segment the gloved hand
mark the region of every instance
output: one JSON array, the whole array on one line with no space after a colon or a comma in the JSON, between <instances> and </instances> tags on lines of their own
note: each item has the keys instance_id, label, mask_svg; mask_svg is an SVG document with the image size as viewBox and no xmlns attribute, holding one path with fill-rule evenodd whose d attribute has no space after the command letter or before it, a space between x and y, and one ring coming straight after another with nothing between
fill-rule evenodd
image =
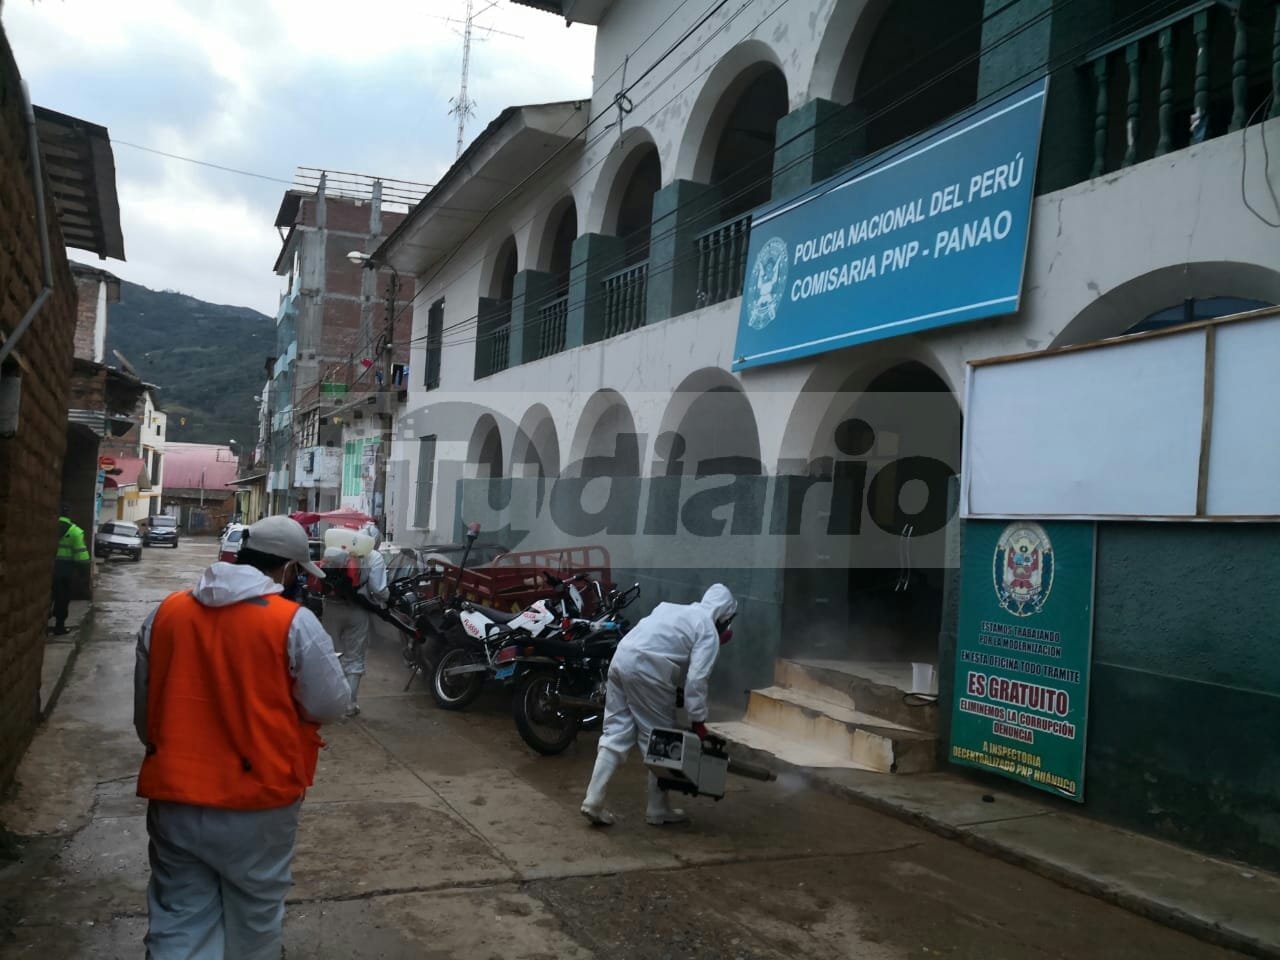
<instances>
[{"instance_id":1,"label":"gloved hand","mask_svg":"<svg viewBox=\"0 0 1280 960\"><path fill-rule=\"evenodd\" d=\"M692 724L692 731L696 733L701 741L705 741L709 735L705 723L701 722L696 722Z\"/></svg>"}]
</instances>

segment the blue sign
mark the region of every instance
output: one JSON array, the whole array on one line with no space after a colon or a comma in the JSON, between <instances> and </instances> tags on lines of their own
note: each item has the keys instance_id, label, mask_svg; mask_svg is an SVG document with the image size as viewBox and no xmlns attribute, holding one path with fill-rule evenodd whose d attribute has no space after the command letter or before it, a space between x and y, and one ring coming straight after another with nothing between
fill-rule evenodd
<instances>
[{"instance_id":1,"label":"blue sign","mask_svg":"<svg viewBox=\"0 0 1280 960\"><path fill-rule=\"evenodd\" d=\"M802 195L762 208L753 217L733 370L787 361L853 345L1018 311L1020 300L1047 83L1046 77L1010 96L946 124L927 135L814 186Z\"/></svg>"}]
</instances>

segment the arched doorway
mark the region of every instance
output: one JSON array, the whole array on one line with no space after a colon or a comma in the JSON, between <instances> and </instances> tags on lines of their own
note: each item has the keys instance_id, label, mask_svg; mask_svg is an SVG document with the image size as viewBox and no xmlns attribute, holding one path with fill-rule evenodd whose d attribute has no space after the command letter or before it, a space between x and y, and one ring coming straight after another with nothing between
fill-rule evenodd
<instances>
[{"instance_id":1,"label":"arched doorway","mask_svg":"<svg viewBox=\"0 0 1280 960\"><path fill-rule=\"evenodd\" d=\"M501 479L504 474L503 445L500 430L493 415L486 414L477 421L468 445L467 463L469 476L476 479Z\"/></svg>"},{"instance_id":2,"label":"arched doorway","mask_svg":"<svg viewBox=\"0 0 1280 960\"><path fill-rule=\"evenodd\" d=\"M655 468L660 473L700 476L722 475L757 476L763 474L758 428L753 410L740 385L731 374L719 368L706 368L689 375L673 393L664 414L655 452L662 463Z\"/></svg>"},{"instance_id":3,"label":"arched doorway","mask_svg":"<svg viewBox=\"0 0 1280 960\"><path fill-rule=\"evenodd\" d=\"M951 389L930 366L912 358L855 371L827 401L827 410L817 425L807 473L799 482L811 486L797 533L789 543L785 590L788 606L811 619L815 629L786 638L786 655L848 661L895 662L936 662L946 575L946 528L952 520L950 490L959 469L962 429L962 413Z\"/></svg>"},{"instance_id":4,"label":"arched doorway","mask_svg":"<svg viewBox=\"0 0 1280 960\"><path fill-rule=\"evenodd\" d=\"M604 388L591 396L582 412L574 435L569 462L565 470L565 475L583 477L640 477L641 443L631 411L624 398L615 391Z\"/></svg>"}]
</instances>

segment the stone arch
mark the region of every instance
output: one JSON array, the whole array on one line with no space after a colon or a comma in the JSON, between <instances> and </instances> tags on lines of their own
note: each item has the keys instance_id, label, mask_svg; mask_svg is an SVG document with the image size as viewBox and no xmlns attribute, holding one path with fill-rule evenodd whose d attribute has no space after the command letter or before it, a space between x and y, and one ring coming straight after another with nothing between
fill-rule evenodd
<instances>
[{"instance_id":1,"label":"stone arch","mask_svg":"<svg viewBox=\"0 0 1280 960\"><path fill-rule=\"evenodd\" d=\"M466 475L470 478L491 479L504 477L503 443L497 419L491 414L484 414L476 421L468 446Z\"/></svg>"},{"instance_id":2,"label":"stone arch","mask_svg":"<svg viewBox=\"0 0 1280 960\"><path fill-rule=\"evenodd\" d=\"M1156 269L1124 282L1103 293L1068 322L1052 341L1051 348L1123 335L1156 312L1185 300L1230 297L1270 305L1280 303L1280 271L1257 264L1232 261L1202 261L1176 264Z\"/></svg>"},{"instance_id":3,"label":"stone arch","mask_svg":"<svg viewBox=\"0 0 1280 960\"><path fill-rule=\"evenodd\" d=\"M704 368L688 375L672 394L663 415L655 446L655 475L663 473L761 475L767 473L762 462L759 432L754 411L737 378L721 368Z\"/></svg>"},{"instance_id":4,"label":"stone arch","mask_svg":"<svg viewBox=\"0 0 1280 960\"><path fill-rule=\"evenodd\" d=\"M514 235L508 234L499 241L485 260L481 286L482 296L501 301L509 301L512 296L515 276L519 269L518 250Z\"/></svg>"},{"instance_id":5,"label":"stone arch","mask_svg":"<svg viewBox=\"0 0 1280 960\"><path fill-rule=\"evenodd\" d=\"M587 477L601 476L634 477L641 475L641 457L644 445L637 432L633 415L628 404L621 394L611 389L597 390L589 399L580 414L570 449L569 461L564 470L565 475Z\"/></svg>"},{"instance_id":6,"label":"stone arch","mask_svg":"<svg viewBox=\"0 0 1280 960\"><path fill-rule=\"evenodd\" d=\"M661 160L657 146L647 130L636 128L625 133L619 144L614 147L602 165L593 193L587 224L592 231L621 237L628 243L628 260L642 259L647 255L648 235L646 225L652 221L652 195L662 184Z\"/></svg>"},{"instance_id":7,"label":"stone arch","mask_svg":"<svg viewBox=\"0 0 1280 960\"><path fill-rule=\"evenodd\" d=\"M810 77L808 92L808 99L820 98L842 103L851 101L857 73L871 37L892 0L836 0L819 43Z\"/></svg>"},{"instance_id":8,"label":"stone arch","mask_svg":"<svg viewBox=\"0 0 1280 960\"><path fill-rule=\"evenodd\" d=\"M863 126L857 140L859 153L872 154L928 129L977 102L983 18L983 0L953 0L941 5L932 0L896 0L892 3L866 9L856 25L837 75L832 99L851 103Z\"/></svg>"},{"instance_id":9,"label":"stone arch","mask_svg":"<svg viewBox=\"0 0 1280 960\"><path fill-rule=\"evenodd\" d=\"M794 401L778 451L779 473L800 472L813 460L834 456L836 450L830 406L837 396L865 391L877 376L900 364L917 363L929 368L955 395L959 389L934 351L915 337L905 336L869 343L847 351L837 351L824 355L815 366Z\"/></svg>"},{"instance_id":10,"label":"stone arch","mask_svg":"<svg viewBox=\"0 0 1280 960\"><path fill-rule=\"evenodd\" d=\"M813 373L793 411L789 429L799 433L795 450L808 446L809 456L779 467L789 479L789 495L799 490L802 501L788 501L785 593L787 602L816 610L821 621L811 635L826 645L820 650L799 639L784 655L818 655L835 658L935 662L946 578L946 527L952 522L951 493L959 465L963 420L956 394L923 344L890 344L867 357L863 349L834 356Z\"/></svg>"},{"instance_id":11,"label":"stone arch","mask_svg":"<svg viewBox=\"0 0 1280 960\"><path fill-rule=\"evenodd\" d=\"M711 182L719 143L735 107L749 87L763 76L776 76L781 82L786 103L786 81L782 63L772 47L760 39L749 39L737 45L721 58L707 76L691 109L677 155L674 177L704 183Z\"/></svg>"},{"instance_id":12,"label":"stone arch","mask_svg":"<svg viewBox=\"0 0 1280 960\"><path fill-rule=\"evenodd\" d=\"M527 410L518 426L512 446L511 476L556 478L560 472L560 447L558 434L552 414L544 404L536 403Z\"/></svg>"},{"instance_id":13,"label":"stone arch","mask_svg":"<svg viewBox=\"0 0 1280 960\"><path fill-rule=\"evenodd\" d=\"M579 232L579 211L573 194L566 194L546 210L531 232L531 245L527 263L530 268L550 273L558 277L563 274L567 282L572 244Z\"/></svg>"}]
</instances>

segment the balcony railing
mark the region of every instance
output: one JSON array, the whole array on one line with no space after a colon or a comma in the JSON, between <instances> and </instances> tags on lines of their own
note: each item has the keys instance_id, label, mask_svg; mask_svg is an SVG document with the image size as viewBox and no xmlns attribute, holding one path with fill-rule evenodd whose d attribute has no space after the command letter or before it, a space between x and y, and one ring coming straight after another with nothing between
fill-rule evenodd
<instances>
[{"instance_id":1,"label":"balcony railing","mask_svg":"<svg viewBox=\"0 0 1280 960\"><path fill-rule=\"evenodd\" d=\"M1280 5L1271 0L1200 0L1091 52L1084 60L1094 82L1092 178L1242 128L1265 117L1260 108L1269 94L1273 96L1269 115L1280 115L1280 21Z\"/></svg>"},{"instance_id":2,"label":"balcony railing","mask_svg":"<svg viewBox=\"0 0 1280 960\"><path fill-rule=\"evenodd\" d=\"M539 311L537 355L538 360L563 351L565 347L568 315L568 296L567 294L543 306Z\"/></svg>"},{"instance_id":3,"label":"balcony railing","mask_svg":"<svg viewBox=\"0 0 1280 960\"><path fill-rule=\"evenodd\" d=\"M750 215L746 214L711 228L696 237L695 242L698 254L698 283L696 304L700 307L712 305L738 296L742 293L750 231Z\"/></svg>"},{"instance_id":4,"label":"balcony railing","mask_svg":"<svg viewBox=\"0 0 1280 960\"><path fill-rule=\"evenodd\" d=\"M490 360L490 372L495 373L505 370L509 365L510 322L494 331L491 337Z\"/></svg>"},{"instance_id":5,"label":"balcony railing","mask_svg":"<svg viewBox=\"0 0 1280 960\"><path fill-rule=\"evenodd\" d=\"M604 278L602 285L604 300L604 317L603 330L605 339L636 329L645 323L648 265L646 261L616 272Z\"/></svg>"},{"instance_id":6,"label":"balcony railing","mask_svg":"<svg viewBox=\"0 0 1280 960\"><path fill-rule=\"evenodd\" d=\"M511 316L509 302L505 309L482 319L476 344L475 379L487 377L507 369L510 364L510 326Z\"/></svg>"}]
</instances>

